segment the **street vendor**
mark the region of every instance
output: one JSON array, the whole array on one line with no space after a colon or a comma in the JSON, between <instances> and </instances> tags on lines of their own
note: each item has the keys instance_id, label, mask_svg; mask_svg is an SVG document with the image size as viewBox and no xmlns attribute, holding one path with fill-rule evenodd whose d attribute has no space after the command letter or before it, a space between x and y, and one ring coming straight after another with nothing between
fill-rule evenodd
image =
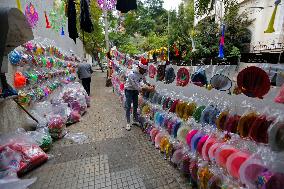
<instances>
[{"instance_id":1,"label":"street vendor","mask_svg":"<svg viewBox=\"0 0 284 189\"><path fill-rule=\"evenodd\" d=\"M146 82L146 78L145 78L148 68L148 62L143 60L138 63L138 66L133 66L133 68L126 76L125 91L126 103L125 101L126 117L127 121L126 130L131 130L131 118L130 120L131 114L131 105L133 102L133 125L138 124L138 117L137 113L138 103L138 98L139 92L148 91L153 91L155 90L155 86L151 85L150 84Z\"/></svg>"}]
</instances>

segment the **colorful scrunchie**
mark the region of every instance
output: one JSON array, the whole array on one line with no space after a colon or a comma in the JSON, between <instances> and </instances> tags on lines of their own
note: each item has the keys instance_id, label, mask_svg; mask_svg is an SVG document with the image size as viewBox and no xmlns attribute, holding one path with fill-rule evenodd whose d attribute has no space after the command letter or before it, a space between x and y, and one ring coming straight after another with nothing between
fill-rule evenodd
<instances>
[{"instance_id":1,"label":"colorful scrunchie","mask_svg":"<svg viewBox=\"0 0 284 189\"><path fill-rule=\"evenodd\" d=\"M167 68L166 67L165 76L165 83L168 84L173 83L176 77L175 70L171 67Z\"/></svg>"},{"instance_id":2,"label":"colorful scrunchie","mask_svg":"<svg viewBox=\"0 0 284 189\"><path fill-rule=\"evenodd\" d=\"M243 137L247 137L249 136L249 132L251 127L253 123L257 118L258 116L256 112L252 112L245 114L240 118L237 129L240 136Z\"/></svg>"},{"instance_id":3,"label":"colorful scrunchie","mask_svg":"<svg viewBox=\"0 0 284 189\"><path fill-rule=\"evenodd\" d=\"M269 144L272 150L277 151L284 151L284 122L283 120L272 123L274 124L270 126L268 133L269 139Z\"/></svg>"},{"instance_id":4,"label":"colorful scrunchie","mask_svg":"<svg viewBox=\"0 0 284 189\"><path fill-rule=\"evenodd\" d=\"M195 135L198 133L198 130L191 130L186 136L186 142L189 148L191 148L191 143L192 139L194 136Z\"/></svg>"},{"instance_id":5,"label":"colorful scrunchie","mask_svg":"<svg viewBox=\"0 0 284 189\"><path fill-rule=\"evenodd\" d=\"M274 173L270 171L266 171L262 173L258 176L258 177L256 181L258 189L283 189L284 183L284 174L282 173Z\"/></svg>"},{"instance_id":6,"label":"colorful scrunchie","mask_svg":"<svg viewBox=\"0 0 284 189\"><path fill-rule=\"evenodd\" d=\"M165 149L165 158L168 158L172 157L173 153L173 148L174 150L173 145L173 144L169 142L166 146Z\"/></svg>"},{"instance_id":7,"label":"colorful scrunchie","mask_svg":"<svg viewBox=\"0 0 284 189\"><path fill-rule=\"evenodd\" d=\"M178 130L177 135L177 139L184 144L186 144L186 137L188 133L191 129L191 127L189 126L182 126L184 127L180 127Z\"/></svg>"},{"instance_id":8,"label":"colorful scrunchie","mask_svg":"<svg viewBox=\"0 0 284 189\"><path fill-rule=\"evenodd\" d=\"M216 120L216 125L218 129L224 131L225 129L225 124L229 116L229 112L227 111L223 112L221 112L218 116Z\"/></svg>"},{"instance_id":9,"label":"colorful scrunchie","mask_svg":"<svg viewBox=\"0 0 284 189\"><path fill-rule=\"evenodd\" d=\"M250 154L243 152L239 151L239 152L234 153L228 157L226 164L226 167L229 174L233 177L239 179L240 177L239 170L241 166L250 156Z\"/></svg>"},{"instance_id":10,"label":"colorful scrunchie","mask_svg":"<svg viewBox=\"0 0 284 189\"><path fill-rule=\"evenodd\" d=\"M201 115L200 122L202 123L206 123L211 125L215 125L216 123L217 115L220 113L218 109L212 105L208 106L203 110L203 111Z\"/></svg>"},{"instance_id":11,"label":"colorful scrunchie","mask_svg":"<svg viewBox=\"0 0 284 189\"><path fill-rule=\"evenodd\" d=\"M174 113L176 110L176 108L179 102L178 98L177 100L174 101L171 106L169 112L170 112Z\"/></svg>"},{"instance_id":12,"label":"colorful scrunchie","mask_svg":"<svg viewBox=\"0 0 284 189\"><path fill-rule=\"evenodd\" d=\"M156 135L155 140L155 146L158 150L160 148L160 144L163 137L167 135L164 134L166 133L160 132Z\"/></svg>"},{"instance_id":13,"label":"colorful scrunchie","mask_svg":"<svg viewBox=\"0 0 284 189\"><path fill-rule=\"evenodd\" d=\"M199 132L197 133L192 137L191 142L191 150L192 152L196 152L197 151L197 147L199 142L204 135L202 132Z\"/></svg>"},{"instance_id":14,"label":"colorful scrunchie","mask_svg":"<svg viewBox=\"0 0 284 189\"><path fill-rule=\"evenodd\" d=\"M193 114L193 118L194 118L196 122L200 122L201 115L203 111L206 107L207 106L201 106L199 107L195 110Z\"/></svg>"},{"instance_id":15,"label":"colorful scrunchie","mask_svg":"<svg viewBox=\"0 0 284 189\"><path fill-rule=\"evenodd\" d=\"M213 145L217 143L217 139L213 136L210 136L206 141L202 148L202 156L203 160L208 161L209 161L209 150Z\"/></svg>"},{"instance_id":16,"label":"colorful scrunchie","mask_svg":"<svg viewBox=\"0 0 284 189\"><path fill-rule=\"evenodd\" d=\"M181 127L182 122L181 122L177 120L175 124L173 125L173 129L172 133L175 139L177 136L178 129Z\"/></svg>"},{"instance_id":17,"label":"colorful scrunchie","mask_svg":"<svg viewBox=\"0 0 284 189\"><path fill-rule=\"evenodd\" d=\"M155 66L152 64L149 66L149 77L151 78L155 78L156 74L157 74L157 70Z\"/></svg>"},{"instance_id":18,"label":"colorful scrunchie","mask_svg":"<svg viewBox=\"0 0 284 189\"><path fill-rule=\"evenodd\" d=\"M169 103L168 101L166 109L168 109L170 111L171 108L175 101L176 100L170 99L169 98Z\"/></svg>"},{"instance_id":19,"label":"colorful scrunchie","mask_svg":"<svg viewBox=\"0 0 284 189\"><path fill-rule=\"evenodd\" d=\"M222 145L223 147L223 143L216 143L214 144L209 148L208 155L211 162L215 162L216 160L216 153L217 149L219 149Z\"/></svg>"},{"instance_id":20,"label":"colorful scrunchie","mask_svg":"<svg viewBox=\"0 0 284 189\"><path fill-rule=\"evenodd\" d=\"M197 152L200 153L198 154L202 156L202 150L205 143L208 139L210 137L207 135L206 135L202 136L202 137L199 141L197 147Z\"/></svg>"},{"instance_id":21,"label":"colorful scrunchie","mask_svg":"<svg viewBox=\"0 0 284 189\"><path fill-rule=\"evenodd\" d=\"M273 122L273 120L268 118L264 115L261 115L254 121L251 127L249 134L250 138L255 141L260 143L264 143L267 144L268 142L268 130L270 126Z\"/></svg>"},{"instance_id":22,"label":"colorful scrunchie","mask_svg":"<svg viewBox=\"0 0 284 189\"><path fill-rule=\"evenodd\" d=\"M242 116L236 115L232 115L234 116L230 116L226 122L225 126L225 130L229 132L230 133L237 133L237 129L239 121L241 117Z\"/></svg>"},{"instance_id":23,"label":"colorful scrunchie","mask_svg":"<svg viewBox=\"0 0 284 189\"><path fill-rule=\"evenodd\" d=\"M220 166L224 168L226 168L226 164L229 157L231 155L234 153L239 152L239 150L234 147L230 145L225 145L221 146L218 150L217 148L215 156L216 159L216 163Z\"/></svg>"},{"instance_id":24,"label":"colorful scrunchie","mask_svg":"<svg viewBox=\"0 0 284 189\"><path fill-rule=\"evenodd\" d=\"M167 130L170 135L174 134L172 133L174 126L176 122L176 120L171 120L168 124L167 126Z\"/></svg>"},{"instance_id":25,"label":"colorful scrunchie","mask_svg":"<svg viewBox=\"0 0 284 189\"><path fill-rule=\"evenodd\" d=\"M195 111L197 106L196 103L192 102L193 103L188 103L186 104L182 118L182 119L186 121L187 120L192 116Z\"/></svg>"},{"instance_id":26,"label":"colorful scrunchie","mask_svg":"<svg viewBox=\"0 0 284 189\"><path fill-rule=\"evenodd\" d=\"M190 78L190 74L188 70L189 69L184 68L180 68L177 73L177 86L182 86L182 87L186 86L189 82Z\"/></svg>"}]
</instances>

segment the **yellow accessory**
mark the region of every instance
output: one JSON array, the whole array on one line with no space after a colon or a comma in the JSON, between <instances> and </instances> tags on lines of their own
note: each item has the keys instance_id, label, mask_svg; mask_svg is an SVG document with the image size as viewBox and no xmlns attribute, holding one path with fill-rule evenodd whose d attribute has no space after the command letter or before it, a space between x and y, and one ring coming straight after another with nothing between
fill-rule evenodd
<instances>
[{"instance_id":1,"label":"yellow accessory","mask_svg":"<svg viewBox=\"0 0 284 189\"><path fill-rule=\"evenodd\" d=\"M195 111L197 107L196 103L189 103L188 105L187 103L184 109L184 112L182 117L184 121L185 119L185 121L187 120L192 116Z\"/></svg>"},{"instance_id":2,"label":"yellow accessory","mask_svg":"<svg viewBox=\"0 0 284 189\"><path fill-rule=\"evenodd\" d=\"M166 151L166 147L169 143L169 140L167 136L164 136L161 141L160 146L160 151L164 153Z\"/></svg>"},{"instance_id":3,"label":"yellow accessory","mask_svg":"<svg viewBox=\"0 0 284 189\"><path fill-rule=\"evenodd\" d=\"M216 120L216 125L218 129L223 131L225 128L225 123L229 115L229 112L227 111L223 112L221 112Z\"/></svg>"}]
</instances>

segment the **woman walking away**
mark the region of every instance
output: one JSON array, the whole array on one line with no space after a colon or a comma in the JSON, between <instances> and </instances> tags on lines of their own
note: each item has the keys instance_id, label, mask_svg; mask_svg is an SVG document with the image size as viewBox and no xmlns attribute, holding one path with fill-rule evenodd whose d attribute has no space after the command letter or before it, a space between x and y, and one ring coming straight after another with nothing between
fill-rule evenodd
<instances>
[{"instance_id":1,"label":"woman walking away","mask_svg":"<svg viewBox=\"0 0 284 189\"><path fill-rule=\"evenodd\" d=\"M77 73L78 74L78 78L82 81L82 84L88 95L90 96L90 87L92 74L93 72L91 64L90 65L87 61L87 59L84 59L82 63L79 65Z\"/></svg>"},{"instance_id":2,"label":"woman walking away","mask_svg":"<svg viewBox=\"0 0 284 189\"><path fill-rule=\"evenodd\" d=\"M137 124L138 122L137 107L138 109L138 98L139 92L146 91L154 91L155 87L146 82L146 80L145 76L147 72L147 68L148 68L147 62L143 61L143 63L139 61L138 68L136 65L129 73L126 77L127 77L125 85L125 93L126 101L125 105L126 113L126 117L127 121L126 130L131 130L130 119L131 109L131 105L133 102L133 124Z\"/></svg>"}]
</instances>

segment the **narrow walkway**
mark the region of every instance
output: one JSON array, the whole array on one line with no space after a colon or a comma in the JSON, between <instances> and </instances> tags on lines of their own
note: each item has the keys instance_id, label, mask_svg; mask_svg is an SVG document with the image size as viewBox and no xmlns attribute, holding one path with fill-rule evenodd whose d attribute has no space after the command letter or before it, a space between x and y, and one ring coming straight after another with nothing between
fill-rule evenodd
<instances>
[{"instance_id":1,"label":"narrow walkway","mask_svg":"<svg viewBox=\"0 0 284 189\"><path fill-rule=\"evenodd\" d=\"M50 152L54 157L42 166L30 172L25 178L37 177L39 179L29 189L80 189L78 188L91 189L145 189L150 189L159 188L168 189L189 188L187 180L174 168L167 161L163 160L163 156L153 146L139 128L134 128L128 133L124 128L125 124L124 111L119 100L112 91L112 88L105 88L105 74L97 72L94 75L92 85L92 106L80 122L67 128L70 133L75 133L82 132L89 138L82 144L78 144L66 139L63 139L55 142Z\"/></svg>"}]
</instances>

